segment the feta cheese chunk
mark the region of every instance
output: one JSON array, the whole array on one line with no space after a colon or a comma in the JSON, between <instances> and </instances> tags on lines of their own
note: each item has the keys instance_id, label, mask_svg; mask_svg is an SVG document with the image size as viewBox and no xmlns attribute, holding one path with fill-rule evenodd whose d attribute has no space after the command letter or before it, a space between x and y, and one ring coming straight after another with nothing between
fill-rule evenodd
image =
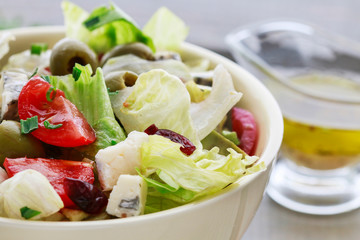
<instances>
[{"instance_id":1,"label":"feta cheese chunk","mask_svg":"<svg viewBox=\"0 0 360 240\"><path fill-rule=\"evenodd\" d=\"M145 132L132 131L125 140L113 146L102 149L96 154L95 159L98 171L99 180L102 188L105 191L111 190L113 188L121 174L128 174L133 175L137 174L135 168L140 167L141 157L140 152L140 148L144 142L148 141L149 137Z\"/></svg>"},{"instance_id":2,"label":"feta cheese chunk","mask_svg":"<svg viewBox=\"0 0 360 240\"><path fill-rule=\"evenodd\" d=\"M60 197L56 192L45 176L35 170L29 169L20 172L0 184L0 216L18 219L24 219L20 209L26 207L40 212L41 213L31 218L31 220L38 220L49 216L57 212L64 207L63 203Z\"/></svg>"},{"instance_id":3,"label":"feta cheese chunk","mask_svg":"<svg viewBox=\"0 0 360 240\"><path fill-rule=\"evenodd\" d=\"M122 218L143 214L146 200L147 192L147 185L143 178L139 176L131 175L121 175L118 179L116 186L113 189L110 195L108 204L106 210L108 214L116 216Z\"/></svg>"}]
</instances>

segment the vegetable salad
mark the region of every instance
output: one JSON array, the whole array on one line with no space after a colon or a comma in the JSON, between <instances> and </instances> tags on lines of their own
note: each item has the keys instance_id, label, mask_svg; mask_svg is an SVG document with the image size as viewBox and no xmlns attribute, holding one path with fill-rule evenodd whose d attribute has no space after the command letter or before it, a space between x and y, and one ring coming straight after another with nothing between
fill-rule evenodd
<instances>
[{"instance_id":1,"label":"vegetable salad","mask_svg":"<svg viewBox=\"0 0 360 240\"><path fill-rule=\"evenodd\" d=\"M64 1L62 5L65 20L66 36L49 49L45 43L33 43L28 50L12 55L1 71L0 89L1 99L0 148L0 216L19 219L53 221L73 221L123 218L162 211L189 203L217 192L245 176L262 170L266 167L254 156L258 135L256 121L249 111L235 107L243 94L234 89L231 76L222 65L213 67L208 59L196 58L182 60L181 45L189 31L185 23L166 8L160 8L141 30L132 18L115 5L97 8L90 13L70 2ZM9 42L16 39L10 32L2 32L0 36L0 58L9 51Z\"/></svg>"}]
</instances>

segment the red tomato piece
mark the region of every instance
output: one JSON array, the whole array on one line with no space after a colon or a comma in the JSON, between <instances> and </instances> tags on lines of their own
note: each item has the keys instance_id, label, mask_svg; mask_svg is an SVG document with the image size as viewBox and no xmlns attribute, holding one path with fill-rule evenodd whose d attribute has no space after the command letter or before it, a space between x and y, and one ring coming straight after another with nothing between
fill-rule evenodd
<instances>
[{"instance_id":1,"label":"red tomato piece","mask_svg":"<svg viewBox=\"0 0 360 240\"><path fill-rule=\"evenodd\" d=\"M82 180L92 184L94 181L93 165L89 163L83 162L65 160L61 160L38 158L34 159L25 157L23 158L6 158L3 164L7 172L9 177L15 176L15 174L24 170L31 169L35 170L43 174L49 181L61 198L63 202L65 207L71 208L76 206L71 200L66 193L64 187L64 182L65 178L70 178Z\"/></svg>"},{"instance_id":2,"label":"red tomato piece","mask_svg":"<svg viewBox=\"0 0 360 240\"><path fill-rule=\"evenodd\" d=\"M235 131L240 142L239 147L247 153L247 154L252 155L255 153L257 143L258 133L257 125L253 116L249 111L240 108L234 107L231 112L232 124L233 131Z\"/></svg>"},{"instance_id":3,"label":"red tomato piece","mask_svg":"<svg viewBox=\"0 0 360 240\"><path fill-rule=\"evenodd\" d=\"M23 88L19 95L18 104L19 117L23 120L36 116L38 116L38 129L30 133L40 140L51 145L63 147L75 147L89 144L95 141L96 138L95 133L85 118L75 105L65 98L64 92L60 90L56 90L49 93L52 86L47 82L38 76L33 76ZM44 126L44 121L48 121L51 125L57 125L62 124L61 127L54 129L49 129Z\"/></svg>"}]
</instances>

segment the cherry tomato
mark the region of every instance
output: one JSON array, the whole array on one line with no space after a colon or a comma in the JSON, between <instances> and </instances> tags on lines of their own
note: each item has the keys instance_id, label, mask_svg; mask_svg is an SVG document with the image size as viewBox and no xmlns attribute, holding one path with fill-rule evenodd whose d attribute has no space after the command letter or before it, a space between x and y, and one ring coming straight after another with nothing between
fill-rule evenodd
<instances>
[{"instance_id":1,"label":"cherry tomato","mask_svg":"<svg viewBox=\"0 0 360 240\"><path fill-rule=\"evenodd\" d=\"M96 138L95 133L85 118L75 105L65 98L64 92L60 90L52 90L52 86L47 82L38 76L33 76L23 88L19 95L18 104L19 117L23 120L36 116L38 116L38 129L30 133L40 140L51 145L63 147L75 147L89 144L95 141ZM43 125L46 120L46 123L47 127ZM53 126L49 128L49 123Z\"/></svg>"},{"instance_id":2,"label":"cherry tomato","mask_svg":"<svg viewBox=\"0 0 360 240\"><path fill-rule=\"evenodd\" d=\"M244 109L240 108L234 107L231 112L232 124L233 131L235 131L240 142L239 147L249 155L253 155L255 152L257 143L258 133L257 125L253 116L250 112Z\"/></svg>"},{"instance_id":3,"label":"cherry tomato","mask_svg":"<svg viewBox=\"0 0 360 240\"><path fill-rule=\"evenodd\" d=\"M6 158L3 164L7 172L9 177L13 176L17 173L27 169L32 169L37 171L43 174L49 181L61 198L63 202L65 207L74 207L76 206L66 193L65 188L65 178L71 178L80 180L85 181L91 184L95 181L94 180L93 165L89 163L83 162L64 160L60 160L39 158L34 159L25 157L23 158Z\"/></svg>"}]
</instances>

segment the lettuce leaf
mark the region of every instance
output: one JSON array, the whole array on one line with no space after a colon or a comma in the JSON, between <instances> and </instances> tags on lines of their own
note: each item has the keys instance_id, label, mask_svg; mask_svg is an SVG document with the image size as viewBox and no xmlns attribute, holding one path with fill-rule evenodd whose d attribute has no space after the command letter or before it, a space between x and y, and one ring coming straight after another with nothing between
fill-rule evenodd
<instances>
[{"instance_id":1,"label":"lettuce leaf","mask_svg":"<svg viewBox=\"0 0 360 240\"><path fill-rule=\"evenodd\" d=\"M18 173L0 184L0 216L18 219L24 219L20 210L25 206L31 209L39 212L40 213L29 220L38 220L51 215L59 211L64 205L60 197L55 190L46 177L37 171L31 169L27 169Z\"/></svg>"},{"instance_id":2,"label":"lettuce leaf","mask_svg":"<svg viewBox=\"0 0 360 240\"><path fill-rule=\"evenodd\" d=\"M200 140L204 139L208 134L210 134L223 119L224 117L235 104L241 99L242 93L238 92L235 90L231 76L227 70L222 65L218 65L214 71L213 83L211 93L207 96L205 100L198 103L192 103L190 109L191 117L194 123L195 128L197 129Z\"/></svg>"},{"instance_id":3,"label":"lettuce leaf","mask_svg":"<svg viewBox=\"0 0 360 240\"><path fill-rule=\"evenodd\" d=\"M190 115L190 97L185 86L179 78L164 71L165 70L155 69L145 73L141 74L132 88L132 91L125 101L122 100L124 96L122 91L119 92L118 96L112 97L111 100L115 115L117 116L127 132L135 131L143 131L154 123L159 129L168 129L178 133L186 137L198 147L200 143Z\"/></svg>"},{"instance_id":4,"label":"lettuce leaf","mask_svg":"<svg viewBox=\"0 0 360 240\"><path fill-rule=\"evenodd\" d=\"M168 9L162 6L151 18L148 22L143 29L143 32L152 38L157 48L163 50L174 50L178 49L181 44L186 38L188 34L189 29L182 20L173 13Z\"/></svg>"},{"instance_id":5,"label":"lettuce leaf","mask_svg":"<svg viewBox=\"0 0 360 240\"><path fill-rule=\"evenodd\" d=\"M112 3L109 7L101 7L97 8L90 14L76 5L68 1L63 1L62 6L65 20L66 32L66 37L74 38L84 42L90 46L96 53L103 53L108 51L113 47L120 44L135 42L141 42L149 46L155 52L155 48L152 39L146 35L137 27L135 22L129 16Z\"/></svg>"},{"instance_id":6,"label":"lettuce leaf","mask_svg":"<svg viewBox=\"0 0 360 240\"><path fill-rule=\"evenodd\" d=\"M147 211L151 212L163 210L188 203L200 197L206 196L218 191L242 177L252 173L262 171L265 167L264 163L256 164L258 157L252 157L238 153L232 149L228 149L228 156L218 154L219 149L215 147L209 151L200 150L195 154L187 156L179 150L180 144L175 143L168 139L157 135L151 135L148 142L143 143L140 150L142 158L141 163L141 168L138 172L147 182L149 187L148 194Z\"/></svg>"},{"instance_id":7,"label":"lettuce leaf","mask_svg":"<svg viewBox=\"0 0 360 240\"><path fill-rule=\"evenodd\" d=\"M59 76L50 76L50 84L51 84L58 89L64 91L65 95L83 114L96 133L97 140L91 145L84 147L84 151L91 153L91 157L95 155L99 149L103 149L116 143L122 141L126 138L124 131L116 120L112 110L109 96L103 77L102 71L99 67L93 77L92 74L92 70L90 65L82 66L76 63L75 67L81 70L81 74L78 80L76 82L72 76L73 75Z\"/></svg>"}]
</instances>

